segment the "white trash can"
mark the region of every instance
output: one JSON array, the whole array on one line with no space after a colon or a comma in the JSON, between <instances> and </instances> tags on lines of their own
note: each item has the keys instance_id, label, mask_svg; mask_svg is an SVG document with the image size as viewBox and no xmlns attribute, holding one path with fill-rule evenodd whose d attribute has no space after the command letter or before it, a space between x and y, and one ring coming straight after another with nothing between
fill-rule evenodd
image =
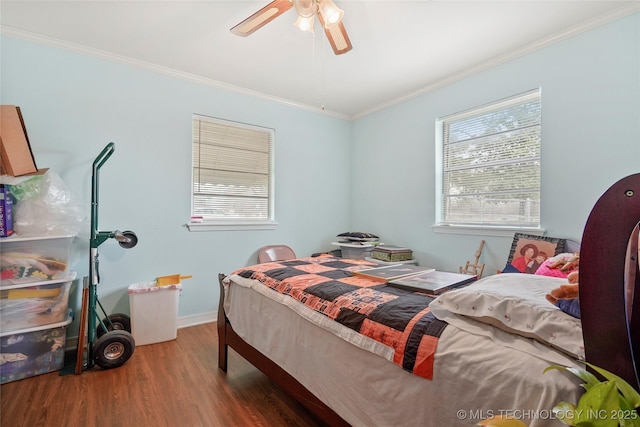
<instances>
[{"instance_id":1,"label":"white trash can","mask_svg":"<svg viewBox=\"0 0 640 427\"><path fill-rule=\"evenodd\" d=\"M143 282L130 285L128 289L131 318L131 327L136 346L157 343L177 339L177 322L179 297L183 285L177 284L158 286L154 282Z\"/></svg>"}]
</instances>

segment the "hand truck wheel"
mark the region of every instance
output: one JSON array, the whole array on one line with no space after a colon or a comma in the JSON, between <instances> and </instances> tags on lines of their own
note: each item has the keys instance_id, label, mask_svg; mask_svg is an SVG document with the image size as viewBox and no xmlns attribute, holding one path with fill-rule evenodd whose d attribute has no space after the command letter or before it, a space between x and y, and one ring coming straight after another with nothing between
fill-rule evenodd
<instances>
[{"instance_id":1,"label":"hand truck wheel","mask_svg":"<svg viewBox=\"0 0 640 427\"><path fill-rule=\"evenodd\" d=\"M137 245L138 241L137 235L132 231L124 231L115 237L121 247L128 249L135 247Z\"/></svg>"},{"instance_id":2,"label":"hand truck wheel","mask_svg":"<svg viewBox=\"0 0 640 427\"><path fill-rule=\"evenodd\" d=\"M123 330L131 333L131 321L129 316L125 314L119 313L113 313L106 318L101 321L107 329L106 331L100 324L96 329L96 337L99 338L109 331L116 330Z\"/></svg>"},{"instance_id":3,"label":"hand truck wheel","mask_svg":"<svg viewBox=\"0 0 640 427\"><path fill-rule=\"evenodd\" d=\"M113 330L106 333L96 341L93 347L93 359L97 365L104 369L109 369L118 367L126 363L133 353L135 349L135 341L133 337L129 332L122 330Z\"/></svg>"}]
</instances>

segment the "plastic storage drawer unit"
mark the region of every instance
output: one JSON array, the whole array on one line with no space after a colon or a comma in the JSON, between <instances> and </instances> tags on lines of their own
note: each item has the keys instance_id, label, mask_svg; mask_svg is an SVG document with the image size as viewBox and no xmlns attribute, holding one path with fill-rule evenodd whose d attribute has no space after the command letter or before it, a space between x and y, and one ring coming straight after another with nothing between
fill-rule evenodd
<instances>
[{"instance_id":1,"label":"plastic storage drawer unit","mask_svg":"<svg viewBox=\"0 0 640 427\"><path fill-rule=\"evenodd\" d=\"M70 292L72 283L76 276L76 272L70 272L66 277L55 280L30 283L18 285L0 286L0 331L4 333L29 328L37 327L62 322L67 318Z\"/></svg>"},{"instance_id":2,"label":"plastic storage drawer unit","mask_svg":"<svg viewBox=\"0 0 640 427\"><path fill-rule=\"evenodd\" d=\"M2 239L2 244L0 250L0 285L20 284L60 278L68 270L68 261L70 256L71 246L74 236L19 237L15 235Z\"/></svg>"},{"instance_id":3,"label":"plastic storage drawer unit","mask_svg":"<svg viewBox=\"0 0 640 427\"><path fill-rule=\"evenodd\" d=\"M12 332L1 332L0 337L0 359L2 363L0 367L0 384L51 372L62 369L64 365L66 336L66 329L73 319L68 315L65 321L50 325L20 330Z\"/></svg>"}]
</instances>

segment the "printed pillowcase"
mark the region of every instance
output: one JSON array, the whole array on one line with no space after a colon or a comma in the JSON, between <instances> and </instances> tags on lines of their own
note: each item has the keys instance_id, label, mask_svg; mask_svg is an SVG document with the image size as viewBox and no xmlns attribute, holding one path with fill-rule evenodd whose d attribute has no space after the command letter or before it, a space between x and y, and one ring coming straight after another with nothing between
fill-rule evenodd
<instances>
[{"instance_id":1,"label":"printed pillowcase","mask_svg":"<svg viewBox=\"0 0 640 427\"><path fill-rule=\"evenodd\" d=\"M520 233L515 233L510 252L505 269L501 272L506 273L512 272L519 273L535 274L539 267L549 258L559 255L565 251L565 239L543 236L539 236Z\"/></svg>"}]
</instances>

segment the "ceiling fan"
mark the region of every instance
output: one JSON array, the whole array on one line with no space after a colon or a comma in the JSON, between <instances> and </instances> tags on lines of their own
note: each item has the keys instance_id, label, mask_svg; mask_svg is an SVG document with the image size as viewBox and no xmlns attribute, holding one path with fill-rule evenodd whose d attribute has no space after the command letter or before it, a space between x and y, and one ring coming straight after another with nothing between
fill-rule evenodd
<instances>
[{"instance_id":1,"label":"ceiling fan","mask_svg":"<svg viewBox=\"0 0 640 427\"><path fill-rule=\"evenodd\" d=\"M298 14L295 24L300 30L313 32L314 21L317 16L331 45L333 50L336 55L344 54L353 48L342 22L344 12L335 5L332 0L274 0L232 28L231 33L241 36L246 37L287 11L293 6Z\"/></svg>"}]
</instances>

